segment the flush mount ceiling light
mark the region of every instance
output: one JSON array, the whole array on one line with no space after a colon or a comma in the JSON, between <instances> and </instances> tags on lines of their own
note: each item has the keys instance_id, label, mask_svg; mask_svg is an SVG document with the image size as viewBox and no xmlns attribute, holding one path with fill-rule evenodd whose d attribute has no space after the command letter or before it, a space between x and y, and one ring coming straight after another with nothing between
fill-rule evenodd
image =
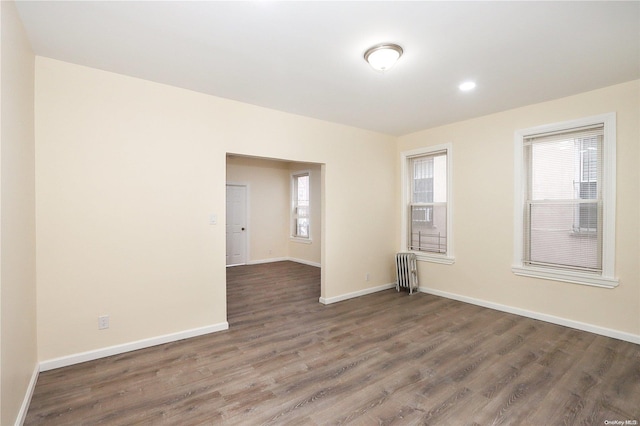
<instances>
[{"instance_id":1,"label":"flush mount ceiling light","mask_svg":"<svg viewBox=\"0 0 640 426\"><path fill-rule=\"evenodd\" d=\"M364 55L364 59L375 69L379 71L385 71L391 68L402 55L404 50L400 46L395 44L386 43L384 44L380 44L372 47L367 50Z\"/></svg>"}]
</instances>

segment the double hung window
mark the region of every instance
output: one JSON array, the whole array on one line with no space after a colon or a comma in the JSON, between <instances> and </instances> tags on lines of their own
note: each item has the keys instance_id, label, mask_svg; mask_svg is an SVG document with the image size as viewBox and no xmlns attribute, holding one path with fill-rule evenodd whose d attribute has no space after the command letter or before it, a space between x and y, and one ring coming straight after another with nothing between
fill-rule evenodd
<instances>
[{"instance_id":1,"label":"double hung window","mask_svg":"<svg viewBox=\"0 0 640 426\"><path fill-rule=\"evenodd\" d=\"M613 266L615 203L615 116L609 115L525 130L516 133L516 254L514 272L519 274L608 287L618 285L613 276Z\"/></svg>"},{"instance_id":2,"label":"double hung window","mask_svg":"<svg viewBox=\"0 0 640 426\"><path fill-rule=\"evenodd\" d=\"M404 198L403 205L405 209L403 224L405 239L403 244L408 251L416 252L420 260L429 260L444 263L453 263L451 244L451 221L450 186L451 144L427 148L402 153L404 188Z\"/></svg>"},{"instance_id":3,"label":"double hung window","mask_svg":"<svg viewBox=\"0 0 640 426\"><path fill-rule=\"evenodd\" d=\"M306 239L310 239L310 173L308 172L300 172L292 174L292 237Z\"/></svg>"}]
</instances>

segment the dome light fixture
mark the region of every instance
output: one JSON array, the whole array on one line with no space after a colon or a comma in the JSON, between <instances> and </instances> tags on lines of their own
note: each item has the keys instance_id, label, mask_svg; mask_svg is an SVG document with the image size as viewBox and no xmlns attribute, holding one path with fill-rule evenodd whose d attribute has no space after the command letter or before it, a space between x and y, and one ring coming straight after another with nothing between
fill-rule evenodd
<instances>
[{"instance_id":1,"label":"dome light fixture","mask_svg":"<svg viewBox=\"0 0 640 426\"><path fill-rule=\"evenodd\" d=\"M364 59L376 70L385 72L391 68L403 54L403 48L396 44L384 43L372 47L367 50L364 55Z\"/></svg>"}]
</instances>

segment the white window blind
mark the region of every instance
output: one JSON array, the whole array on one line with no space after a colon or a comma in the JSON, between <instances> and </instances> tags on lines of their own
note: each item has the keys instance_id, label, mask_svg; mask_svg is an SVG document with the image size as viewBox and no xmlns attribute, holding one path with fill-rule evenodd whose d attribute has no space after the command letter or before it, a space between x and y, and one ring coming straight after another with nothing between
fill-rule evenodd
<instances>
[{"instance_id":1,"label":"white window blind","mask_svg":"<svg viewBox=\"0 0 640 426\"><path fill-rule=\"evenodd\" d=\"M523 220L523 265L546 267L601 274L603 267L602 260L603 240L602 223L603 201L602 192L604 124L598 124L584 127L527 136L523 137L523 153L525 178Z\"/></svg>"}]
</instances>

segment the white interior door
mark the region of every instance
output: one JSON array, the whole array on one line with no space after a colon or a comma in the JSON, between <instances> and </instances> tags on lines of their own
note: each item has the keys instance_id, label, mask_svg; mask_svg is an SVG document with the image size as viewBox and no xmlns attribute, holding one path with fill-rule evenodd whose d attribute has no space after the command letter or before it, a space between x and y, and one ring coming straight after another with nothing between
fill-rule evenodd
<instances>
[{"instance_id":1,"label":"white interior door","mask_svg":"<svg viewBox=\"0 0 640 426\"><path fill-rule=\"evenodd\" d=\"M226 185L226 265L237 265L246 263L246 243L247 190L246 186L242 185Z\"/></svg>"}]
</instances>

